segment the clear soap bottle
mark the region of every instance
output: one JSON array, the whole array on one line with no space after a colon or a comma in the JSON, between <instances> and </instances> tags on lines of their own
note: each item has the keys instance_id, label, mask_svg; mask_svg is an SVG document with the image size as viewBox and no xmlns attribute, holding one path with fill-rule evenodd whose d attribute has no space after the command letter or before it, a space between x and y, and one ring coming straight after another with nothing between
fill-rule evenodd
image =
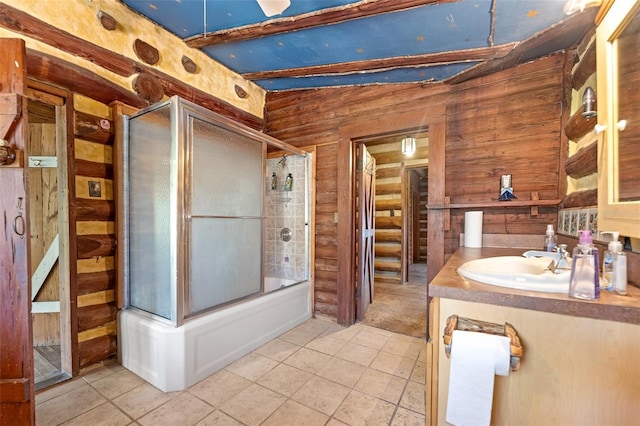
<instances>
[{"instance_id":1,"label":"clear soap bottle","mask_svg":"<svg viewBox=\"0 0 640 426\"><path fill-rule=\"evenodd\" d=\"M619 239L619 232L602 232L602 234L611 234L613 238L608 244L608 248L603 257L603 277L602 281L603 289L615 292L621 295L627 295L627 259Z\"/></svg>"},{"instance_id":2,"label":"clear soap bottle","mask_svg":"<svg viewBox=\"0 0 640 426\"><path fill-rule=\"evenodd\" d=\"M599 251L593 244L590 230L581 230L578 245L574 248L569 290L569 296L576 298L588 300L594 300L599 299L600 295Z\"/></svg>"},{"instance_id":3,"label":"clear soap bottle","mask_svg":"<svg viewBox=\"0 0 640 426\"><path fill-rule=\"evenodd\" d=\"M552 223L547 225L546 233L544 241L544 250L549 252L553 252L557 244L557 236L556 238L554 231Z\"/></svg>"}]
</instances>

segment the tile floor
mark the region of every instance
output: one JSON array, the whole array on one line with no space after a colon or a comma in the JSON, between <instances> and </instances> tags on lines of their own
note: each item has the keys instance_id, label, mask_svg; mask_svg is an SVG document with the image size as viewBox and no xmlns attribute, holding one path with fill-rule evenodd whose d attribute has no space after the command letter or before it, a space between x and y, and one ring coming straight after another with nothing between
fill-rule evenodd
<instances>
[{"instance_id":1,"label":"tile floor","mask_svg":"<svg viewBox=\"0 0 640 426\"><path fill-rule=\"evenodd\" d=\"M164 393L114 362L107 362L88 368L76 379L38 393L36 397L36 425L226 425L256 425L271 426L302 425L425 425L425 381L426 347L424 340L358 324L344 329L328 319L311 319L243 357L220 371L182 392Z\"/></svg>"}]
</instances>

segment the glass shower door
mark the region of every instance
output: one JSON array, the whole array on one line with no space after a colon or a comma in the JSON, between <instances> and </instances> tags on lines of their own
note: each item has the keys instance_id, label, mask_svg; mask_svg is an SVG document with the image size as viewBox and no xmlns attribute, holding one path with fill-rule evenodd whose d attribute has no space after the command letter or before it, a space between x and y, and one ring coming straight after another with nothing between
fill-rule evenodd
<instances>
[{"instance_id":1,"label":"glass shower door","mask_svg":"<svg viewBox=\"0 0 640 426\"><path fill-rule=\"evenodd\" d=\"M188 115L188 142L191 168L187 196L190 202L187 233L191 242L188 255L189 279L186 316L189 316L261 291L263 176L263 143L245 138L236 133Z\"/></svg>"}]
</instances>

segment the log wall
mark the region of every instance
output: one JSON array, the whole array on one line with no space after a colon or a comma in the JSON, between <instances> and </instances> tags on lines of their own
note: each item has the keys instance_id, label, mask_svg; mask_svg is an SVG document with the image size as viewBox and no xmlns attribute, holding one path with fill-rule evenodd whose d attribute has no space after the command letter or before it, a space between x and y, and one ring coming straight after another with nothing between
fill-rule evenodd
<instances>
[{"instance_id":1,"label":"log wall","mask_svg":"<svg viewBox=\"0 0 640 426\"><path fill-rule=\"evenodd\" d=\"M452 202L492 203L499 195L500 174L512 174L514 190L519 199L529 200L532 192L537 192L540 199L560 199L566 188L563 163L567 155L567 144L562 132L568 98L565 91L567 62L572 62L572 53L561 53L457 85L392 85L276 92L267 94L266 133L295 146L332 143L350 143L341 139L341 129L379 117L379 127L360 130L363 136L367 130L372 136L384 129L389 111L412 118L406 118L406 129L418 128L429 121L430 117L415 119L426 106L432 107L442 105L446 107L446 170L445 192ZM500 208L479 208L485 211L485 232L543 235L547 223L556 223L558 210L554 207L528 208ZM449 222L445 224L445 254L450 255L457 248L465 209L451 209ZM343 237L327 235L322 244L334 247L344 243ZM321 164L327 178L335 176L336 163ZM327 299L318 304L321 293L316 293L316 306L325 306L321 312L329 312ZM326 200L323 210L335 212L338 205L330 206L331 200ZM351 182L338 182L339 192ZM324 178L318 170L318 182ZM321 285L330 286L326 279Z\"/></svg>"},{"instance_id":2,"label":"log wall","mask_svg":"<svg viewBox=\"0 0 640 426\"><path fill-rule=\"evenodd\" d=\"M113 185L113 157L114 125L109 106L76 94L74 101L73 131L74 137L73 162L75 166L73 190L69 197L74 200L75 220L71 222L71 227L75 229L76 239L76 281L78 333L78 360L81 368L116 354L116 340L115 255L116 251L114 190Z\"/></svg>"}]
</instances>

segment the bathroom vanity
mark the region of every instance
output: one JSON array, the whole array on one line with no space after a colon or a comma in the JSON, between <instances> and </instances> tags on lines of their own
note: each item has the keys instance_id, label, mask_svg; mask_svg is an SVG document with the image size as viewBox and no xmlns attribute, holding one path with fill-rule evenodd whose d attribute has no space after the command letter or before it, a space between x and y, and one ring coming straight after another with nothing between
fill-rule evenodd
<instances>
[{"instance_id":1,"label":"bathroom vanity","mask_svg":"<svg viewBox=\"0 0 640 426\"><path fill-rule=\"evenodd\" d=\"M431 413L428 424L446 424L445 418L447 403L450 361L445 354L442 338L447 318L452 315L500 324L509 323L516 329L524 348L519 370L510 372L509 376L496 376L491 425L531 424L554 424L573 425L600 424L638 424L637 404L640 399L640 365L637 361L637 355L640 350L640 290L630 285L627 297L603 292L599 300L593 302L573 299L564 294L518 290L479 283L462 277L456 271L459 266L470 260L497 256L519 256L526 250L519 249L477 248L459 248L429 286L428 293L431 299L429 326L431 342L428 364L427 391L427 413Z\"/></svg>"}]
</instances>

